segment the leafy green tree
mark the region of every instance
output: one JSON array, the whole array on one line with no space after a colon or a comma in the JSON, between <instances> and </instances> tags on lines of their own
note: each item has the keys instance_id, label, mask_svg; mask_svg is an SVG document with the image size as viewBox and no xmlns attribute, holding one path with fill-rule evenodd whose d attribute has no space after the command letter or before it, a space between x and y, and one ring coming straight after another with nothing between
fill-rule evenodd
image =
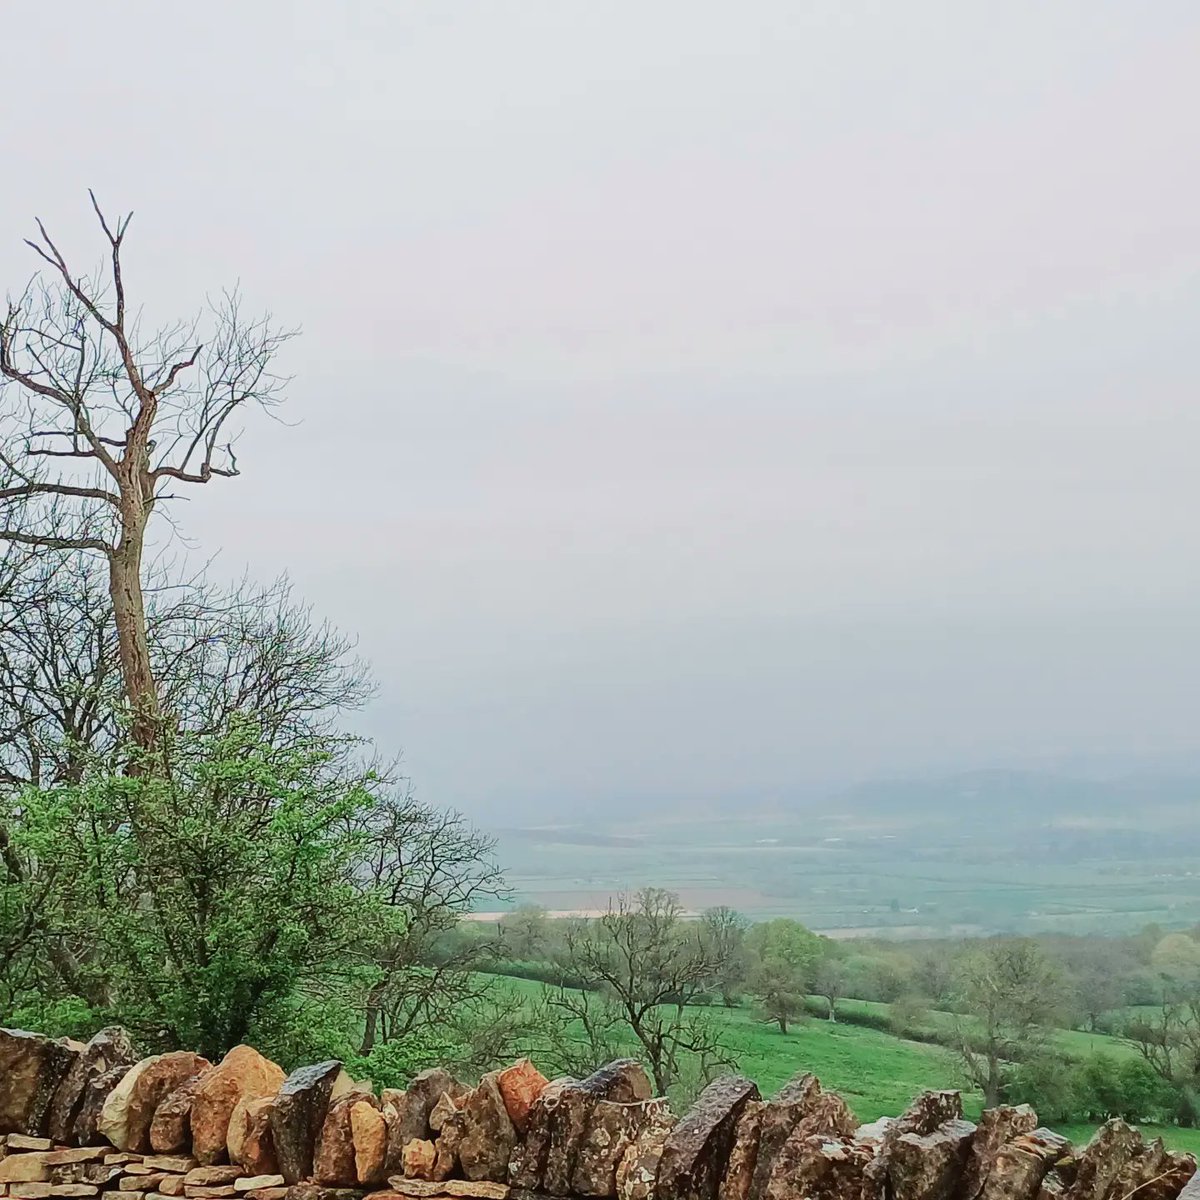
<instances>
[{"instance_id":1,"label":"leafy green tree","mask_svg":"<svg viewBox=\"0 0 1200 1200\"><path fill-rule=\"evenodd\" d=\"M956 1024L955 1039L964 1068L970 1081L983 1092L985 1105L993 1106L1001 1101L1012 1066L1045 1051L1051 1026L1063 1003L1064 989L1060 971L1037 942L1028 938L995 938L965 950L958 961L959 1001L964 1017Z\"/></svg>"},{"instance_id":2,"label":"leafy green tree","mask_svg":"<svg viewBox=\"0 0 1200 1200\"><path fill-rule=\"evenodd\" d=\"M283 749L263 744L249 722L235 722L227 733L177 742L171 774L90 775L78 784L24 791L13 827L15 847L31 864L55 863L43 897L50 934L83 960L82 947L90 947L88 972L104 974L105 1011L94 1012L94 1024L120 1019L151 1045L196 1048L210 1057L247 1038L271 1009L287 1003L298 990L362 968L355 948L375 915L375 898L357 887L354 873L366 847L355 817L380 802L372 775L347 771L342 743L327 741Z\"/></svg>"},{"instance_id":3,"label":"leafy green tree","mask_svg":"<svg viewBox=\"0 0 1200 1200\"><path fill-rule=\"evenodd\" d=\"M424 807L380 773L357 765L357 741L315 734L282 747L264 741L256 724L236 717L223 733L178 736L171 745L171 774L86 772L81 782L22 790L7 817L8 853L20 869L0 892L16 913L39 910L36 940L14 939L4 978L24 981L23 1002L42 1028L60 1028L70 1013L75 1033L115 1020L130 1027L148 1046L196 1048L211 1057L246 1039L287 1057L303 1048L366 1058L379 1045L476 1018L455 1035L465 1046L496 1038L478 1018L487 979L476 974L478 941L454 938L456 922L478 894L493 894L499 879L488 858L489 844L455 816ZM78 981L48 971L39 948L47 939L77 963Z\"/></svg>"},{"instance_id":4,"label":"leafy green tree","mask_svg":"<svg viewBox=\"0 0 1200 1200\"><path fill-rule=\"evenodd\" d=\"M849 954L843 961L846 974L846 993L857 998L885 1003L890 1003L912 991L911 964L903 961L896 953L874 952Z\"/></svg>"},{"instance_id":5,"label":"leafy green tree","mask_svg":"<svg viewBox=\"0 0 1200 1200\"><path fill-rule=\"evenodd\" d=\"M701 917L701 933L707 944L716 964L711 985L718 992L725 1007L734 1007L738 1002L740 993L746 983L749 970L749 955L746 943L747 932L751 927L750 923L742 914L727 906L717 906L705 910Z\"/></svg>"},{"instance_id":6,"label":"leafy green tree","mask_svg":"<svg viewBox=\"0 0 1200 1200\"><path fill-rule=\"evenodd\" d=\"M829 952L830 942L793 919L777 918L753 925L746 936L746 946L750 961L749 986L765 1019L778 1025L781 1033L787 1034L788 1026L803 1016L805 996L812 988L821 964Z\"/></svg>"},{"instance_id":7,"label":"leafy green tree","mask_svg":"<svg viewBox=\"0 0 1200 1200\"><path fill-rule=\"evenodd\" d=\"M806 985L810 982L818 964L827 952L829 940L813 932L799 922L789 918L776 918L752 926L746 937L746 945L754 959L761 963L783 964L795 969Z\"/></svg>"},{"instance_id":8,"label":"leafy green tree","mask_svg":"<svg viewBox=\"0 0 1200 1200\"><path fill-rule=\"evenodd\" d=\"M1096 1054L1078 1062L1050 1053L1038 1053L1019 1064L1012 1071L1008 1086L1008 1099L1032 1104L1043 1119L1057 1122L1102 1121L1117 1116L1133 1123L1172 1116L1172 1101L1162 1082L1145 1062L1132 1058L1119 1061L1110 1055Z\"/></svg>"},{"instance_id":9,"label":"leafy green tree","mask_svg":"<svg viewBox=\"0 0 1200 1200\"><path fill-rule=\"evenodd\" d=\"M1151 956L1151 965L1161 976L1178 984L1188 985L1200 983L1200 943L1184 932L1165 935L1155 946Z\"/></svg>"},{"instance_id":10,"label":"leafy green tree","mask_svg":"<svg viewBox=\"0 0 1200 1200\"><path fill-rule=\"evenodd\" d=\"M1149 1064L1142 1060L1130 1058L1121 1062L1118 1067L1118 1091L1119 1101L1113 1112L1130 1122L1139 1122L1149 1120L1174 1119L1177 1104L1172 1089L1160 1079Z\"/></svg>"},{"instance_id":11,"label":"leafy green tree","mask_svg":"<svg viewBox=\"0 0 1200 1200\"><path fill-rule=\"evenodd\" d=\"M111 948L92 931L112 928L97 906L123 902L132 886L114 867L121 831L139 830L136 848L148 854L163 804L176 807L184 823L214 798L197 783L223 757L245 771L252 756L239 739L251 735L257 758L285 771L290 758L329 764L308 781L350 793L370 775L370 803L359 804L334 832L357 851L342 862L356 905L374 903L345 957L325 960L320 980L302 963L287 1002L272 1003L273 985L256 1006L256 1038L285 1054L367 1055L378 1041L416 1037L427 1026L460 1022L486 986L474 970L492 948L458 936L458 917L480 897L495 895L500 885L487 842L458 817L416 802L400 780L354 765L364 746L336 734L341 715L362 705L373 687L349 640L312 618L284 583L217 589L200 580L178 584L162 564L151 569L147 606L150 658L174 730L157 747L181 758L156 784L125 785L127 728L121 718L118 646L103 568L82 556L52 556L8 544L0 549L0 999L11 1018L59 1033L88 1034L99 1019L125 1020L162 1044L179 1034L161 1014L135 1011L136 980L137 940ZM226 779L229 831L255 827L261 816L253 781ZM110 882L85 894L72 875L81 856ZM125 822L91 824L95 809L119 800L130 815ZM197 852L183 882L202 891L207 854ZM273 951L312 954L307 944L277 935ZM160 899L139 882L141 904ZM163 865L184 846L166 843ZM257 872L246 878L263 895ZM163 886L181 877L168 870Z\"/></svg>"},{"instance_id":12,"label":"leafy green tree","mask_svg":"<svg viewBox=\"0 0 1200 1200\"><path fill-rule=\"evenodd\" d=\"M1008 1083L1008 1095L1011 1102L1031 1104L1044 1122L1069 1122L1081 1118L1081 1081L1078 1067L1059 1056L1041 1052L1032 1056L1014 1067Z\"/></svg>"},{"instance_id":13,"label":"leafy green tree","mask_svg":"<svg viewBox=\"0 0 1200 1200\"><path fill-rule=\"evenodd\" d=\"M1102 1121L1123 1112L1122 1084L1119 1065L1111 1055L1097 1054L1088 1057L1078 1068L1078 1088L1082 1118Z\"/></svg>"},{"instance_id":14,"label":"leafy green tree","mask_svg":"<svg viewBox=\"0 0 1200 1200\"><path fill-rule=\"evenodd\" d=\"M804 1013L805 992L802 978L797 969L784 962L776 960L766 960L756 968L750 981L764 1020L776 1024L781 1034L787 1035L790 1025L802 1019Z\"/></svg>"}]
</instances>

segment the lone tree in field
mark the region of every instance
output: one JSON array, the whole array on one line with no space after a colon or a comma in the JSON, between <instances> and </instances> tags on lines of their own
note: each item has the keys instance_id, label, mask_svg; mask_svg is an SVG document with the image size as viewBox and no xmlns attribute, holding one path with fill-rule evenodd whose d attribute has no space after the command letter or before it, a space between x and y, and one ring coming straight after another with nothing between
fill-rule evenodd
<instances>
[{"instance_id":1,"label":"lone tree in field","mask_svg":"<svg viewBox=\"0 0 1200 1200\"><path fill-rule=\"evenodd\" d=\"M966 951L958 963L961 1017L956 1025L955 1038L963 1067L970 1081L983 1093L985 1107L993 1107L1002 1101L1007 1077L1015 1063L1027 1062L1047 1050L1051 1028L1064 1000L1061 973L1037 942L1027 938L994 938Z\"/></svg>"},{"instance_id":2,"label":"lone tree in field","mask_svg":"<svg viewBox=\"0 0 1200 1200\"><path fill-rule=\"evenodd\" d=\"M278 329L268 317L245 321L236 292L227 292L202 315L145 333L127 298L122 256L130 215L110 223L92 195L92 204L108 246L108 265L94 276L76 273L40 221L38 238L26 242L43 262L43 272L9 303L0 330L0 538L42 551L97 554L105 557L118 641L121 680L135 747L152 752L159 742L162 712L148 642L142 571L149 521L177 484L199 484L238 474L231 420L243 407L278 403L285 380L272 369L276 353L292 332Z\"/></svg>"},{"instance_id":3,"label":"lone tree in field","mask_svg":"<svg viewBox=\"0 0 1200 1200\"><path fill-rule=\"evenodd\" d=\"M616 907L599 919L567 927L560 965L577 986L562 985L550 998L550 1006L587 1040L581 1068L593 1069L618 1046L635 1040L662 1095L689 1070L707 1082L716 1067L732 1064L717 1026L686 1007L702 993L719 968L718 950L697 923L685 921L678 896L665 890L646 888L632 897L620 896Z\"/></svg>"},{"instance_id":4,"label":"lone tree in field","mask_svg":"<svg viewBox=\"0 0 1200 1200\"><path fill-rule=\"evenodd\" d=\"M763 1019L778 1025L781 1033L786 1035L789 1024L803 1017L806 995L812 991L823 962L834 953L833 943L790 918L776 918L752 926L745 939L750 964L749 989L758 1001Z\"/></svg>"}]
</instances>

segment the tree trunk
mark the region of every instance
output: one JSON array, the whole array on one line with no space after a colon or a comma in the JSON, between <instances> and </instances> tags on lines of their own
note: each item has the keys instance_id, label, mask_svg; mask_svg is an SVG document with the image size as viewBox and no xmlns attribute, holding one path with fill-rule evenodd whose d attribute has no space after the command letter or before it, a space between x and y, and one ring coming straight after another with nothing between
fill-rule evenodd
<instances>
[{"instance_id":1,"label":"tree trunk","mask_svg":"<svg viewBox=\"0 0 1200 1200\"><path fill-rule=\"evenodd\" d=\"M125 695L131 710L131 734L135 745L142 751L152 751L156 745L160 729L158 696L149 655L141 570L146 513L123 513L122 533L118 545L109 556L109 584L118 638L119 654Z\"/></svg>"},{"instance_id":2,"label":"tree trunk","mask_svg":"<svg viewBox=\"0 0 1200 1200\"><path fill-rule=\"evenodd\" d=\"M983 1085L984 1103L984 1108L993 1108L1000 1104L1001 1099L1002 1077L999 1061L994 1058L989 1057L988 1062L987 1075Z\"/></svg>"},{"instance_id":3,"label":"tree trunk","mask_svg":"<svg viewBox=\"0 0 1200 1200\"><path fill-rule=\"evenodd\" d=\"M364 1018L364 1030L359 1050L359 1054L364 1057L369 1055L376 1041L384 988L384 984L381 980L370 989L366 1002Z\"/></svg>"},{"instance_id":4,"label":"tree trunk","mask_svg":"<svg viewBox=\"0 0 1200 1200\"><path fill-rule=\"evenodd\" d=\"M778 1017L778 1022L781 1034L786 1035L788 1031L787 1024L787 1017L782 1015Z\"/></svg>"},{"instance_id":5,"label":"tree trunk","mask_svg":"<svg viewBox=\"0 0 1200 1200\"><path fill-rule=\"evenodd\" d=\"M646 1039L638 1036L643 1046L647 1051L647 1056L650 1061L651 1073L659 1096L666 1096L671 1080L669 1067L665 1061L663 1052L647 1045Z\"/></svg>"}]
</instances>

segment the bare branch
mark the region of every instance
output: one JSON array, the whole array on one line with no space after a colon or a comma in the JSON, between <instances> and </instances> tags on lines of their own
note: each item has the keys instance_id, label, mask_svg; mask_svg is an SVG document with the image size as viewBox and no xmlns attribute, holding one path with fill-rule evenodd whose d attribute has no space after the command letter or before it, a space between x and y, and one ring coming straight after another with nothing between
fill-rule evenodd
<instances>
[{"instance_id":1,"label":"bare branch","mask_svg":"<svg viewBox=\"0 0 1200 1200\"><path fill-rule=\"evenodd\" d=\"M72 294L87 310L92 317L107 331L115 336L119 333L118 327L105 317L91 297L87 295L72 275L63 256L49 235L40 218L35 218L43 243L49 248L49 253L31 239L25 239L25 243L33 249L47 263L57 271Z\"/></svg>"},{"instance_id":2,"label":"bare branch","mask_svg":"<svg viewBox=\"0 0 1200 1200\"><path fill-rule=\"evenodd\" d=\"M172 365L162 383L156 385L154 391L159 395L170 388L181 371L195 365L203 346L199 344L187 359L179 361Z\"/></svg>"},{"instance_id":3,"label":"bare branch","mask_svg":"<svg viewBox=\"0 0 1200 1200\"><path fill-rule=\"evenodd\" d=\"M95 458L94 452L90 450L77 450L63 451L46 448L29 447L25 451L26 455L31 456L54 457Z\"/></svg>"},{"instance_id":4,"label":"bare branch","mask_svg":"<svg viewBox=\"0 0 1200 1200\"><path fill-rule=\"evenodd\" d=\"M152 477L156 480L163 477L173 478L185 482L202 484L208 482L213 476L234 477L238 475L237 469L228 469L213 467L206 462L199 472L191 473L172 467L161 467L152 472Z\"/></svg>"},{"instance_id":5,"label":"bare branch","mask_svg":"<svg viewBox=\"0 0 1200 1200\"><path fill-rule=\"evenodd\" d=\"M143 750L152 747L160 723L158 693L149 646L141 578L143 549L151 516L158 510L157 486L166 479L193 485L238 474L238 466L228 429L237 410L250 404L265 408L279 401L285 380L273 370L272 359L292 334L278 329L268 318L246 321L234 292L201 316L213 331L201 330L201 318L167 324L143 339L138 318L129 319L122 249L131 216L108 220L93 191L88 197L107 243L110 262L99 279L76 274L40 219L37 237L27 243L50 271L34 279L0 324L0 384L8 383L0 403L15 395L17 405L0 407L0 419L17 424L16 450L0 453L0 500L27 500L32 521L51 499L106 503L115 529L111 546L88 530L17 529L26 544L65 550L102 550L110 555L110 594L116 618L122 675L133 717L133 739ZM33 465L96 458L116 485L110 490L72 476L64 463L59 478L43 478Z\"/></svg>"},{"instance_id":6,"label":"bare branch","mask_svg":"<svg viewBox=\"0 0 1200 1200\"><path fill-rule=\"evenodd\" d=\"M68 496L78 498L103 500L115 506L120 504L118 496L103 489L60 484L46 483L27 483L18 487L0 488L0 499L6 499L44 494Z\"/></svg>"},{"instance_id":7,"label":"bare branch","mask_svg":"<svg viewBox=\"0 0 1200 1200\"><path fill-rule=\"evenodd\" d=\"M76 538L49 536L29 534L19 530L0 528L0 541L9 541L17 544L55 550L75 550L94 551L108 555L112 552L112 547L100 539L88 537Z\"/></svg>"}]
</instances>

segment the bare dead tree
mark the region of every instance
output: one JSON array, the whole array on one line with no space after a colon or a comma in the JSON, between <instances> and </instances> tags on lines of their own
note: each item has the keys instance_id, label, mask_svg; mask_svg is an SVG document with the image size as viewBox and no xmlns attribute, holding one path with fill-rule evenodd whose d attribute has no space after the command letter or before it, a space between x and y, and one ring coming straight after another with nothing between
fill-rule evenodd
<instances>
[{"instance_id":1,"label":"bare dead tree","mask_svg":"<svg viewBox=\"0 0 1200 1200\"><path fill-rule=\"evenodd\" d=\"M202 317L166 326L145 337L127 301L122 254L131 216L109 221L92 195L92 204L108 246L108 268L93 277L74 272L40 220L37 239L27 240L44 269L9 305L0 330L0 539L40 550L98 555L106 561L124 696L130 710L132 742L143 751L154 750L160 734L161 701L149 648L143 572L149 521L177 484L200 484L238 474L231 421L245 407L278 404L285 381L272 367L278 351L294 332L279 329L269 317L245 320L237 292L228 292ZM66 500L75 519L63 520Z\"/></svg>"}]
</instances>

